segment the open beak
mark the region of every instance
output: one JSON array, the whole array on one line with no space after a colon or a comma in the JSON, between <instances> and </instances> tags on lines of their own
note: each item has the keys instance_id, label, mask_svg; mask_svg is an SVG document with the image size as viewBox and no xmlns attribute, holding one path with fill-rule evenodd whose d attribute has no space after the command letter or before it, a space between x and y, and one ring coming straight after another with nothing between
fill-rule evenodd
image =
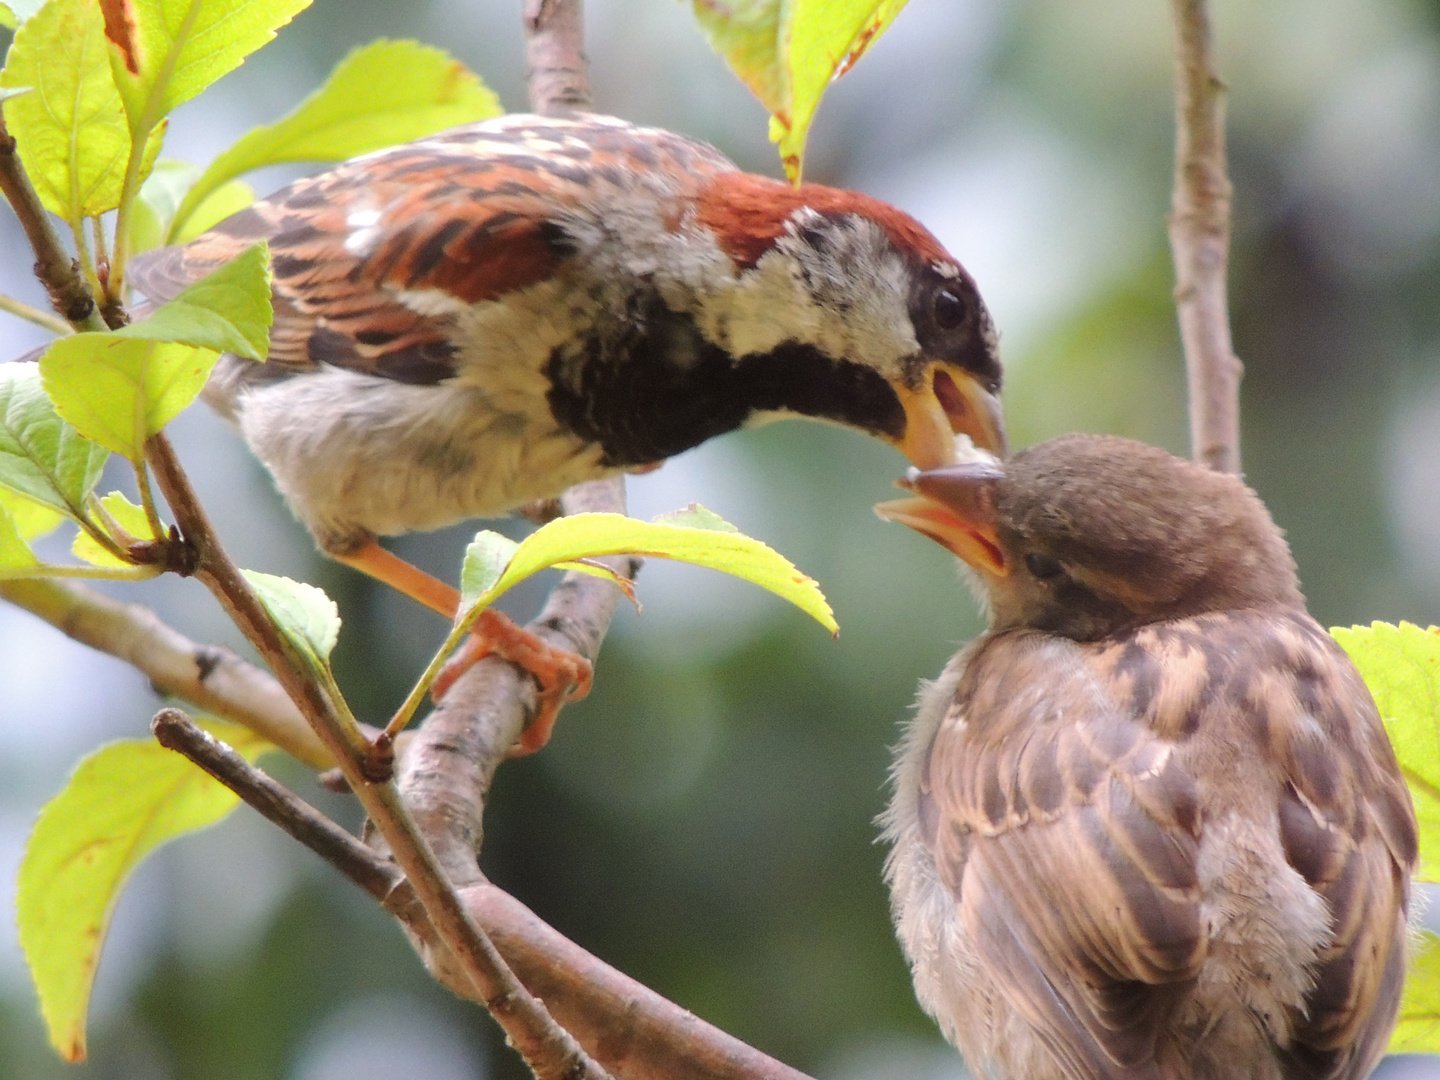
<instances>
[{"instance_id":1,"label":"open beak","mask_svg":"<svg viewBox=\"0 0 1440 1080\"><path fill-rule=\"evenodd\" d=\"M883 519L902 523L933 539L978 570L999 577L1008 575L1009 569L998 535L995 489L1004 474L1003 467L996 463L978 461L925 471L913 470L896 485L913 493L914 497L883 502L875 506L876 513Z\"/></svg>"},{"instance_id":2,"label":"open beak","mask_svg":"<svg viewBox=\"0 0 1440 1080\"><path fill-rule=\"evenodd\" d=\"M999 399L972 377L954 368L935 364L918 387L896 386L906 417L905 432L895 443L916 469L929 470L955 464L957 460L954 435L966 434L976 447L1002 459L1006 456L1006 436Z\"/></svg>"}]
</instances>

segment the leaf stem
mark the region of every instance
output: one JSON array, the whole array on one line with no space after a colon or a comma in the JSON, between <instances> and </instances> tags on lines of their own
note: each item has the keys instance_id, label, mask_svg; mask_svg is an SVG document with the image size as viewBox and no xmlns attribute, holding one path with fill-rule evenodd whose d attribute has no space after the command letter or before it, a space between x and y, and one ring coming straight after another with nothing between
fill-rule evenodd
<instances>
[{"instance_id":1,"label":"leaf stem","mask_svg":"<svg viewBox=\"0 0 1440 1080\"><path fill-rule=\"evenodd\" d=\"M163 538L166 534L166 530L159 516L146 462L141 461L132 462L136 477L138 493L149 525L155 538Z\"/></svg>"},{"instance_id":2,"label":"leaf stem","mask_svg":"<svg viewBox=\"0 0 1440 1080\"><path fill-rule=\"evenodd\" d=\"M108 303L118 305L124 303L124 286L130 246L130 219L138 193L150 136L154 129L164 118L163 105L164 97L180 54L188 41L201 5L197 0L190 0L180 24L175 30L169 49L155 73L138 118L131 117L131 143L115 223L114 249L105 294Z\"/></svg>"},{"instance_id":3,"label":"leaf stem","mask_svg":"<svg viewBox=\"0 0 1440 1080\"><path fill-rule=\"evenodd\" d=\"M76 564L51 564L41 563L33 567L5 570L2 578L13 580L42 578L81 579L96 579L126 581L141 581L153 579L164 572L164 568L151 564L122 567L101 567Z\"/></svg>"},{"instance_id":4,"label":"leaf stem","mask_svg":"<svg viewBox=\"0 0 1440 1080\"><path fill-rule=\"evenodd\" d=\"M70 324L59 318L12 297L0 293L0 310L40 326L59 336L69 335L74 332Z\"/></svg>"},{"instance_id":5,"label":"leaf stem","mask_svg":"<svg viewBox=\"0 0 1440 1080\"><path fill-rule=\"evenodd\" d=\"M84 236L83 221L69 222L73 244L76 250L80 270L94 295L99 295L101 291L99 279L91 253L88 242Z\"/></svg>"}]
</instances>

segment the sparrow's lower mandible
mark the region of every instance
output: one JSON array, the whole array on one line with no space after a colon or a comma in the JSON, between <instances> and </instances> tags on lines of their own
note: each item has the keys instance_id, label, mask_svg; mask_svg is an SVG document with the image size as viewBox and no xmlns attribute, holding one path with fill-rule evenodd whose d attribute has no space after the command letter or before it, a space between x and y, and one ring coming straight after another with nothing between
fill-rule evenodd
<instances>
[{"instance_id":1,"label":"sparrow's lower mandible","mask_svg":"<svg viewBox=\"0 0 1440 1080\"><path fill-rule=\"evenodd\" d=\"M728 430L793 415L857 428L895 445L921 469L954 462L956 433L997 454L1005 441L998 406L1000 371L994 327L970 276L927 230L901 211L861 194L746 175L707 144L602 116L556 119L521 115L465 126L344 163L237 213L191 243L137 259L131 280L152 300L162 300L262 239L273 256L275 317L268 363L223 357L206 391L207 400L235 423L325 553L370 573L448 616L455 611L456 593L385 551L375 538L506 513L586 480L647 468Z\"/></svg>"},{"instance_id":2,"label":"sparrow's lower mandible","mask_svg":"<svg viewBox=\"0 0 1440 1080\"><path fill-rule=\"evenodd\" d=\"M1049 441L1002 462L966 464L911 475L912 498L881 505L880 512L939 540L967 562L990 613L990 627L926 690L895 767L896 790L886 817L893 909L919 997L979 1076L1049 1080L1347 1080L1367 1076L1384 1052L1401 997L1417 836L1412 804L1373 700L1348 658L1307 612L1288 547L1260 500L1240 481L1127 439L1081 435Z\"/></svg>"}]
</instances>

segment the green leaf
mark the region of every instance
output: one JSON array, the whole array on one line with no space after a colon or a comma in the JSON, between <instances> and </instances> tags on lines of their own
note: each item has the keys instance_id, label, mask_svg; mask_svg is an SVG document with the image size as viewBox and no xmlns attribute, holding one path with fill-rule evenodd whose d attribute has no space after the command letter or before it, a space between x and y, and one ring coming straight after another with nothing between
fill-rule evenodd
<instances>
[{"instance_id":1,"label":"green leaf","mask_svg":"<svg viewBox=\"0 0 1440 1080\"><path fill-rule=\"evenodd\" d=\"M0 484L70 518L82 517L85 499L97 483L108 455L102 447L88 440L62 418L44 392L38 365L26 363L0 364Z\"/></svg>"},{"instance_id":2,"label":"green leaf","mask_svg":"<svg viewBox=\"0 0 1440 1080\"><path fill-rule=\"evenodd\" d=\"M463 560L461 578L461 594L459 611L464 612L472 609L482 596L494 587L520 547L518 543L492 531L480 531L468 546Z\"/></svg>"},{"instance_id":3,"label":"green leaf","mask_svg":"<svg viewBox=\"0 0 1440 1080\"><path fill-rule=\"evenodd\" d=\"M466 67L442 50L410 41L380 40L355 50L339 63L325 83L284 118L252 130L213 162L189 194L176 217L178 225L186 225L190 212L225 181L257 168L279 163L335 161L416 139L450 127L496 116L503 112L497 97Z\"/></svg>"},{"instance_id":4,"label":"green leaf","mask_svg":"<svg viewBox=\"0 0 1440 1080\"><path fill-rule=\"evenodd\" d=\"M143 319L114 332L117 337L176 343L222 352L230 352L254 360L263 360L268 352L269 329L273 316L268 244L260 242L191 285ZM204 380L194 388L197 394Z\"/></svg>"},{"instance_id":5,"label":"green leaf","mask_svg":"<svg viewBox=\"0 0 1440 1080\"><path fill-rule=\"evenodd\" d=\"M15 12L6 3L0 3L0 27L4 27L13 30L18 26L18 18Z\"/></svg>"},{"instance_id":6,"label":"green leaf","mask_svg":"<svg viewBox=\"0 0 1440 1080\"><path fill-rule=\"evenodd\" d=\"M19 525L11 514L7 505L0 503L0 579L13 575L17 571L25 571L40 566L41 562L31 549L23 536Z\"/></svg>"},{"instance_id":7,"label":"green leaf","mask_svg":"<svg viewBox=\"0 0 1440 1080\"><path fill-rule=\"evenodd\" d=\"M1411 964L1403 990L1398 1022L1392 1033L1387 1053L1440 1053L1440 937L1427 930L1421 932L1413 953Z\"/></svg>"},{"instance_id":8,"label":"green leaf","mask_svg":"<svg viewBox=\"0 0 1440 1080\"><path fill-rule=\"evenodd\" d=\"M277 29L310 4L310 0L103 0L104 18L112 71L133 134L148 130L174 109L241 64L248 55L271 40Z\"/></svg>"},{"instance_id":9,"label":"green leaf","mask_svg":"<svg viewBox=\"0 0 1440 1080\"><path fill-rule=\"evenodd\" d=\"M117 206L132 142L123 107L112 78L103 22L96 0L51 0L18 28L0 77L0 87L32 87L34 92L5 100L3 108L8 130L17 140L20 156L45 207L77 227L84 217L98 215ZM157 129L147 145L147 164L159 150L161 132Z\"/></svg>"},{"instance_id":10,"label":"green leaf","mask_svg":"<svg viewBox=\"0 0 1440 1080\"><path fill-rule=\"evenodd\" d=\"M604 555L629 554L665 558L712 568L757 584L799 607L833 634L839 633L832 610L814 580L797 570L793 564L763 543L738 532L726 521L697 506L687 524L644 522L617 514L578 514L557 519L538 529L522 542L496 582L476 598L476 605L483 606L524 578L555 564Z\"/></svg>"},{"instance_id":11,"label":"green leaf","mask_svg":"<svg viewBox=\"0 0 1440 1080\"><path fill-rule=\"evenodd\" d=\"M176 230L168 237L171 243L185 243L207 231L225 219L255 202L256 194L250 184L237 180L231 180L220 186L203 199Z\"/></svg>"},{"instance_id":12,"label":"green leaf","mask_svg":"<svg viewBox=\"0 0 1440 1080\"><path fill-rule=\"evenodd\" d=\"M0 506L8 515L22 538L28 541L41 537L52 531L65 519L65 515L42 503L21 495L7 488L0 487Z\"/></svg>"},{"instance_id":13,"label":"green leaf","mask_svg":"<svg viewBox=\"0 0 1440 1080\"><path fill-rule=\"evenodd\" d=\"M53 1046L69 1062L85 1060L85 1012L113 906L129 874L150 851L169 840L219 821L237 805L237 797L186 759L148 739L119 741L103 747L81 762L61 792L44 807L28 842L19 874L16 907L20 941L38 991L43 1014ZM252 761L272 746L244 728L211 722L204 726Z\"/></svg>"},{"instance_id":14,"label":"green leaf","mask_svg":"<svg viewBox=\"0 0 1440 1080\"><path fill-rule=\"evenodd\" d=\"M219 354L211 349L145 340L116 332L80 333L54 342L39 363L44 386L59 413L81 434L137 463L143 459L145 442L188 405L201 390Z\"/></svg>"},{"instance_id":15,"label":"green leaf","mask_svg":"<svg viewBox=\"0 0 1440 1080\"><path fill-rule=\"evenodd\" d=\"M802 169L805 144L820 98L832 80L847 71L895 19L906 0L734 0L721 6L708 0L692 0L697 19L715 49L772 114L770 133L790 179L798 183Z\"/></svg>"},{"instance_id":16,"label":"green leaf","mask_svg":"<svg viewBox=\"0 0 1440 1080\"><path fill-rule=\"evenodd\" d=\"M1369 627L1331 628L1331 633L1352 658L1375 699L1411 792L1419 824L1420 858L1416 877L1426 882L1440 881L1440 629L1423 629L1404 621L1397 626L1377 621Z\"/></svg>"},{"instance_id":17,"label":"green leaf","mask_svg":"<svg viewBox=\"0 0 1440 1080\"><path fill-rule=\"evenodd\" d=\"M130 224L130 250L133 255L163 245L176 210L199 174L199 168L187 162L163 159L156 162L149 176L140 187L138 198L133 206Z\"/></svg>"},{"instance_id":18,"label":"green leaf","mask_svg":"<svg viewBox=\"0 0 1440 1080\"><path fill-rule=\"evenodd\" d=\"M132 540L156 539L143 507L129 501L123 493L116 491L105 496L99 501L110 517L128 536L106 529L112 537L123 548ZM76 536L71 549L75 556L95 566L120 568L131 566L131 562L117 558L82 529Z\"/></svg>"},{"instance_id":19,"label":"green leaf","mask_svg":"<svg viewBox=\"0 0 1440 1080\"><path fill-rule=\"evenodd\" d=\"M336 605L319 588L287 578L246 570L243 574L276 624L318 673L326 671L330 654L336 644L341 623Z\"/></svg>"}]
</instances>

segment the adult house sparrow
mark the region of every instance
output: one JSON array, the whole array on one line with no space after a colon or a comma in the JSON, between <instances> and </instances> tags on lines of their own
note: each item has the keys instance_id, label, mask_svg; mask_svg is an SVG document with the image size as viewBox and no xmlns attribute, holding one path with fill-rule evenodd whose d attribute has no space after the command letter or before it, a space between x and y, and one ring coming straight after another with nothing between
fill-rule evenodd
<instances>
[{"instance_id":1,"label":"adult house sparrow","mask_svg":"<svg viewBox=\"0 0 1440 1080\"><path fill-rule=\"evenodd\" d=\"M911 962L918 997L979 1076L1048 1079L1364 1078L1383 1054L1396 1016L1405 970L1410 878L1418 851L1411 802L1372 698L1345 654L1306 611L1290 551L1261 502L1240 480L1121 438L1073 434L1023 451L1004 463L965 464L912 475L907 485L917 496L877 508L939 541L970 565L991 625L925 690L895 767L895 794L883 822L893 848L886 866L899 938Z\"/></svg>"},{"instance_id":2,"label":"adult house sparrow","mask_svg":"<svg viewBox=\"0 0 1440 1080\"><path fill-rule=\"evenodd\" d=\"M322 549L450 617L456 592L383 550L375 538L500 514L594 478L648 468L715 435L784 416L806 416L864 430L895 445L922 469L952 463L957 432L998 453L1005 443L997 398L1001 378L993 325L969 275L920 224L895 208L860 194L813 185L798 188L741 171L707 144L600 115L558 119L513 114L351 160L239 212L193 242L136 259L132 282L152 300L163 300L263 238L273 253L275 319L268 363L223 357L205 393L210 404L235 423ZM498 616L481 630L540 677L550 719L572 680L583 693L590 671L582 659L550 671L544 646ZM534 722L530 742L543 745L549 723Z\"/></svg>"}]
</instances>

